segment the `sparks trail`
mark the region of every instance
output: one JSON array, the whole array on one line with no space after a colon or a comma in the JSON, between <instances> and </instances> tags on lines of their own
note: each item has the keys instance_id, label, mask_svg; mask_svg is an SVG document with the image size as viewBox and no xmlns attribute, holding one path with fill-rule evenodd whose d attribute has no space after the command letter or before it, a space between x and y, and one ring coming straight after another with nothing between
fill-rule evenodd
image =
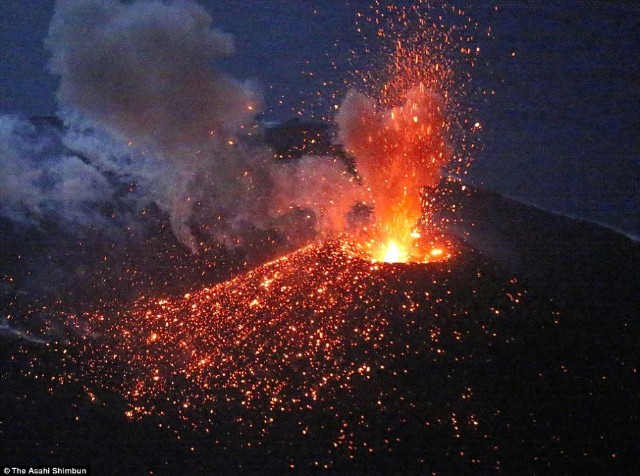
<instances>
[{"instance_id":1,"label":"sparks trail","mask_svg":"<svg viewBox=\"0 0 640 476\"><path fill-rule=\"evenodd\" d=\"M355 157L357 172L366 191L366 202L373 206L373 223L363 231L361 238L376 260L393 262L426 261L447 256L434 207L438 196L446 192L439 189L441 173L446 169L449 175L463 175L470 158L463 153L467 143L458 117L463 113L460 103L466 92L469 78L455 70L465 62L472 64L471 49L457 46L470 40L466 25L446 25L442 17L451 7L434 8L429 2L420 1L408 6L383 5L375 1L370 7L370 16L360 15L369 26L375 25L375 34L382 43L382 51L386 53L384 66L369 73L361 73L364 93L353 89L348 92L336 117L339 128L338 139L348 153ZM463 17L464 11L452 9L453 17Z\"/></svg>"},{"instance_id":2,"label":"sparks trail","mask_svg":"<svg viewBox=\"0 0 640 476\"><path fill-rule=\"evenodd\" d=\"M465 256L465 275L456 277L459 256L442 263L404 265L371 262L365 250L347 241L332 241L322 245L312 245L221 284L192 292L179 299L139 299L131 308L92 316L94 333L84 337L62 356L67 370L60 382L78 381L93 400L113 391L127 402L129 419L151 417L168 426L184 425L215 434L233 422L230 435L243 435L244 444L260 445L268 435L293 440L314 433L327 464L339 453L345 458L365 457L372 451L394 452L403 441L397 437L407 430L428 433L430 424L448 433L474 432L478 417L463 404L474 393L469 382L459 382L450 398L454 410L420 408L424 403L415 390L415 379L425 378L424 372L470 365L478 348L467 348L467 339L490 341L496 314L506 315L516 309L523 292L516 284L501 280L503 288L489 296L487 307L480 307L475 295L496 285L472 274L474 257Z\"/></svg>"},{"instance_id":3,"label":"sparks trail","mask_svg":"<svg viewBox=\"0 0 640 476\"><path fill-rule=\"evenodd\" d=\"M366 251L348 241L336 241L321 245L312 245L216 286L187 294L181 300L161 299L157 300L139 299L130 311L125 311L102 332L106 340L97 350L91 345L87 349L92 352L110 349L113 364L132 370L121 390L132 402L131 415L153 413L155 405L167 395L174 395L173 404L186 409L191 405L217 404L207 396L208 391L221 391L233 400L247 407L267 405L273 409L285 404L287 410L304 409L314 402L324 387L346 385L362 368L363 362L343 360L352 348L383 339L388 323L377 318L385 305L382 294L388 292L395 295L391 280L397 270L389 265L371 262ZM294 368L303 375L305 386L293 388L287 377ZM91 361L91 373L103 374L104 369L93 368L100 358ZM355 327L351 327L356 318L372 317ZM409 296L405 296L412 310L417 309ZM99 323L105 321L105 316L95 316ZM187 385L187 391L180 392L181 385Z\"/></svg>"},{"instance_id":4,"label":"sparks trail","mask_svg":"<svg viewBox=\"0 0 640 476\"><path fill-rule=\"evenodd\" d=\"M388 247L392 242L405 257L400 261L421 260L412 249L412 235L418 234L417 225L423 213L421 191L428 187L434 189L439 180L440 169L449 159L448 147L442 133L443 119L438 98L421 86L407 93L402 105L386 110L378 110L373 102L361 94L353 92L348 95L337 118L340 129L340 136L348 153L353 154L357 159L357 167L374 207L374 223L371 231L373 247ZM384 260L386 252L377 253L374 248L373 254L376 258Z\"/></svg>"}]
</instances>

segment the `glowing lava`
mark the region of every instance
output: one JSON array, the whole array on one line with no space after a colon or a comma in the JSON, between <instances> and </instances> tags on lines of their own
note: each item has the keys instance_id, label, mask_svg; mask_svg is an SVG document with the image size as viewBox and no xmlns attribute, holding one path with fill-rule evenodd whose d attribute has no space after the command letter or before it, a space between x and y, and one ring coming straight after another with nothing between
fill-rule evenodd
<instances>
[{"instance_id":1,"label":"glowing lava","mask_svg":"<svg viewBox=\"0 0 640 476\"><path fill-rule=\"evenodd\" d=\"M214 286L196 289L180 297L141 297L132 305L85 316L91 332L76 337L72 344L52 343L49 349L61 358L60 374L45 377L35 374L39 368L34 361L34 376L53 385L75 382L86 392L87 400L100 405L116 396L124 401L123 414L129 420L146 418L181 437L197 428L203 445L217 446L221 452L247 451L252 460L261 447L286 447L286 465L329 469L351 461L368 462L373 457L407 459L403 449L411 440L419 452L412 463L421 468L430 457L435 436L457 445L462 437L478 448L490 445L484 430L478 432L479 418L474 396L478 362L490 362L484 357L496 342L496 325L519 314L523 290L506 276L491 274L478 255L463 250L455 261L425 265L372 263L360 246L343 240L311 245ZM401 259L402 249L396 248L390 260ZM431 248L430 255L446 254L443 248Z\"/></svg>"},{"instance_id":2,"label":"glowing lava","mask_svg":"<svg viewBox=\"0 0 640 476\"><path fill-rule=\"evenodd\" d=\"M380 253L379 260L382 261L392 263L403 263L408 261L409 257L408 251L399 245L393 240L390 240L388 243L384 244L380 247Z\"/></svg>"},{"instance_id":3,"label":"glowing lava","mask_svg":"<svg viewBox=\"0 0 640 476\"><path fill-rule=\"evenodd\" d=\"M418 224L432 223L432 210L425 207L425 203L429 203L440 179L441 169L451 158L452 153L446 139L447 122L444 116L444 103L440 97L420 83L405 92L399 105L386 108L381 107L363 94L353 91L348 94L336 119L340 128L339 137L347 152L356 157L358 172L369 194L369 200L374 206L374 224L371 231L371 246L374 259L391 262L424 261L424 256L429 256L429 251L422 251L416 244ZM434 234L435 230L429 229L427 234Z\"/></svg>"},{"instance_id":4,"label":"glowing lava","mask_svg":"<svg viewBox=\"0 0 640 476\"><path fill-rule=\"evenodd\" d=\"M444 135L445 122L440 99L421 84L407 92L401 105L387 109L379 109L372 100L357 92L351 92L346 98L337 119L340 129L340 138L347 151L357 158L357 169L369 194L369 200L374 206L374 225L370 231L372 255L375 259L391 262L424 261L423 255L429 254L416 247L417 224L432 221L423 206L425 189L433 192L440 179L440 170L451 157Z\"/></svg>"},{"instance_id":5,"label":"glowing lava","mask_svg":"<svg viewBox=\"0 0 640 476\"><path fill-rule=\"evenodd\" d=\"M442 237L438 239L425 240L415 233L410 235L411 241L405 240L411 244L407 245L392 239L383 243L379 243L374 240L367 243L366 249L373 262L400 263L429 263L445 261L449 259L455 254L453 245L447 240Z\"/></svg>"},{"instance_id":6,"label":"glowing lava","mask_svg":"<svg viewBox=\"0 0 640 476\"><path fill-rule=\"evenodd\" d=\"M339 127L338 140L348 154L355 157L357 173L368 194L366 200L373 208L373 225L368 229L364 240L374 260L390 262L422 262L447 259L450 254L445 246L435 242L442 241L435 217L435 199L442 191L438 189L444 168L449 175L462 175L468 161L461 152L467 145L460 143L465 134L458 129L469 121L462 119L460 100L465 93L468 78L456 71L458 63L473 62L470 49L457 44L468 40L443 22L443 12L426 0L419 0L409 5L383 5L371 1L370 16L361 16L376 25L375 34L383 44L384 63L372 71L360 71L362 78L361 85L346 94L336 118Z\"/></svg>"}]
</instances>

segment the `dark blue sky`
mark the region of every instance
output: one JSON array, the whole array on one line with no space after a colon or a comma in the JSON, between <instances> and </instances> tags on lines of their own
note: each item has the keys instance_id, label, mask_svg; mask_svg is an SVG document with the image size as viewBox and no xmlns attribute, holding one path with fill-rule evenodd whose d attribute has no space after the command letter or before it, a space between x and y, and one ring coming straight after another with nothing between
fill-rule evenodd
<instances>
[{"instance_id":1,"label":"dark blue sky","mask_svg":"<svg viewBox=\"0 0 640 476\"><path fill-rule=\"evenodd\" d=\"M640 5L636 2L593 0L561 0L553 2L514 0L507 2L475 2L469 11L484 27L492 26L494 38L480 40L484 63L475 70L476 82L497 92L490 101L476 105L485 128L484 147L476 159L472 174L474 181L535 205L607 224L640 236L640 203L640 92L637 80L640 69ZM359 38L353 26L354 13L368 4L364 1L302 0L251 0L242 2L205 0L200 2L211 12L215 23L235 36L239 54L224 66L239 78L255 78L266 92L268 116L286 120L301 110L305 117L324 115L335 101L329 93L349 74L349 49L358 46ZM42 45L53 10L53 1L31 0L2 0L0 10L0 113L18 113L25 116L54 114L56 81L46 71L46 53Z\"/></svg>"},{"instance_id":2,"label":"dark blue sky","mask_svg":"<svg viewBox=\"0 0 640 476\"><path fill-rule=\"evenodd\" d=\"M17 113L32 115L52 113L55 109L54 98L56 83L45 70L47 55L42 44L53 12L54 1L24 0L3 0L0 4L0 59L0 113Z\"/></svg>"}]
</instances>

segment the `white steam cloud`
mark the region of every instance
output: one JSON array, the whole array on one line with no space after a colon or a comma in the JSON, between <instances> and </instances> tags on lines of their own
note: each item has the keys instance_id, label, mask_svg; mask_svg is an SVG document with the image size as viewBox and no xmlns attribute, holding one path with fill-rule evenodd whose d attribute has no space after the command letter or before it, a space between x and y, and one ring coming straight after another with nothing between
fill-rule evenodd
<instances>
[{"instance_id":1,"label":"white steam cloud","mask_svg":"<svg viewBox=\"0 0 640 476\"><path fill-rule=\"evenodd\" d=\"M2 215L20 224L36 226L44 221L54 221L67 226L90 226L107 219L98 212L101 205L111 201L113 190L105 177L94 167L90 166L74 155L52 153L51 138L38 134L33 124L6 116L0 116L0 163L2 171L0 175L0 211Z\"/></svg>"}]
</instances>

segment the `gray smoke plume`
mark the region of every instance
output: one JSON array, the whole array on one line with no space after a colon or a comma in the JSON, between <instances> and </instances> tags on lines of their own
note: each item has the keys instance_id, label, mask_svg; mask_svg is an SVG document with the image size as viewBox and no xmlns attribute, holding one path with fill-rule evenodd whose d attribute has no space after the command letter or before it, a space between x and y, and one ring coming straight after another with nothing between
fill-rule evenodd
<instances>
[{"instance_id":1,"label":"gray smoke plume","mask_svg":"<svg viewBox=\"0 0 640 476\"><path fill-rule=\"evenodd\" d=\"M317 222L328 229L337 227L338 215L347 208L341 202L338 213L330 197L336 194L327 187L326 178L316 177L324 171L344 182L340 164L329 165L302 161L295 167L275 167L270 149L253 139L260 134L260 126L254 119L262 108L262 97L255 85L232 78L218 67L217 62L235 52L232 37L212 27L213 19L202 7L190 0L176 1L142 0L127 4L118 0L58 0L46 43L51 53L50 70L61 79L57 96L67 124L77 132L64 140L67 145L98 162L103 161L103 152L96 148L95 130L104 130L114 138L110 143L126 144L137 159L128 164L128 173L139 186L140 192L169 213L175 235L195 252L201 244L193 233L193 227L221 243L239 244L247 228L267 228L284 213L296 208L315 209L323 218ZM111 160L105 166L109 169L115 162ZM316 170L300 172L302 167Z\"/></svg>"},{"instance_id":2,"label":"gray smoke plume","mask_svg":"<svg viewBox=\"0 0 640 476\"><path fill-rule=\"evenodd\" d=\"M231 36L211 28L212 19L203 8L191 1L167 2L156 0L143 0L128 4L115 0L61 0L57 3L46 43L52 54L49 69L61 78L58 96L60 104L79 111L138 145L153 147L171 159L188 161L210 137L225 139L236 134L240 126L250 123L261 105L261 95L250 84L237 81L215 67L217 61L234 53L234 46Z\"/></svg>"},{"instance_id":3,"label":"gray smoke plume","mask_svg":"<svg viewBox=\"0 0 640 476\"><path fill-rule=\"evenodd\" d=\"M58 98L63 111L71 111L106 129L118 139L144 153L154 156L160 164L139 164L138 176L148 177L159 166L165 174L157 174L147 191L163 209L169 211L174 231L181 241L194 250L199 246L191 233L189 223L194 205L207 196L216 196L219 201L212 213L228 222L237 208L246 209L245 204L233 201L239 194L239 178L255 165L253 160L239 160L234 149L238 135L254 128L253 119L261 104L260 94L250 84L237 81L216 68L215 62L233 53L234 45L230 36L211 28L212 19L204 9L192 1L167 2L144 0L128 4L119 1L59 0L56 6L46 43L52 54L50 65L51 71L60 77Z\"/></svg>"}]
</instances>

